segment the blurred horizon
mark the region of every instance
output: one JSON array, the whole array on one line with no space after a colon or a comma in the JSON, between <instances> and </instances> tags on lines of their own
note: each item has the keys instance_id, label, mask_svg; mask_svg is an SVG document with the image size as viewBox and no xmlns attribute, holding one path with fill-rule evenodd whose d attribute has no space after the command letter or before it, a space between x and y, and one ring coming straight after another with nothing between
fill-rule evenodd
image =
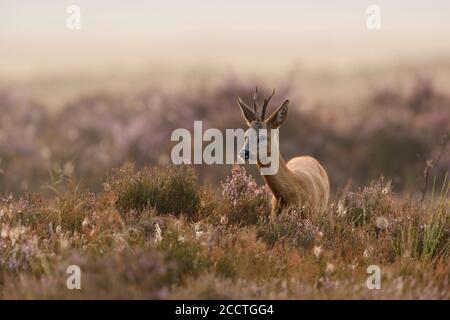
<instances>
[{"instance_id":1,"label":"blurred horizon","mask_svg":"<svg viewBox=\"0 0 450 320\"><path fill-rule=\"evenodd\" d=\"M450 131L450 2L441 0L431 3L419 1L365 1L347 0L338 2L316 1L198 1L88 1L44 0L37 2L0 0L0 190L35 190L48 181L48 171L61 167L70 170L90 188L98 190L106 173L130 160L141 166L148 164L167 164L170 152L170 133L176 128L189 128L195 120L201 120L208 126L222 129L242 127L244 123L235 102L237 95L249 100L256 85L264 92L276 89L273 105L287 98L291 100L289 121L282 131L282 148L286 158L302 154L314 155L326 166L335 189L352 180L363 185L383 173L401 191L415 188L417 175L423 171L424 159L431 159L439 153L441 139ZM210 166L199 168L200 176L216 185L229 170L225 167ZM78 5L81 10L81 30L69 30L66 26L69 5ZM374 4L381 8L381 30L367 29L367 8ZM448 171L448 151L433 172L440 175Z\"/></svg>"},{"instance_id":2,"label":"blurred horizon","mask_svg":"<svg viewBox=\"0 0 450 320\"><path fill-rule=\"evenodd\" d=\"M1 0L0 5L0 77L21 80L35 77L58 76L72 74L121 72L131 70L152 69L157 66L165 68L185 71L200 68L207 70L233 70L244 73L277 73L299 63L308 68L319 68L343 70L388 64L446 59L450 52L450 22L449 15L450 5L449 1L435 1L431 4L418 1L376 1L381 10L381 30L370 30L366 28L367 8L373 2L350 0L333 3L322 0L312 2L284 1L203 1L195 0L188 3L179 0L169 1L136 1L128 2L97 0L60 1L45 0L34 3L22 0L8 2ZM81 30L70 30L66 29L67 7L74 4L81 8Z\"/></svg>"},{"instance_id":3,"label":"blurred horizon","mask_svg":"<svg viewBox=\"0 0 450 320\"><path fill-rule=\"evenodd\" d=\"M370 86L383 86L385 82L399 82L417 76L432 76L437 88L450 85L450 18L450 2L436 0L432 5L418 1L376 1L381 10L381 30L366 29L367 8L373 2L350 0L333 3L321 0L312 2L284 1L192 1L188 3L179 0L169 1L136 1L128 2L97 0L60 1L46 0L31 3L23 0L11 2L0 0L0 85L5 88L17 90L53 108L59 109L75 97L98 92L136 92L152 87L182 88L217 83L219 79L235 77L253 82L259 78L275 87L288 82L310 93L313 98L322 97L331 101L339 100L344 84L352 87L352 92L364 94ZM74 4L81 8L81 30L66 29L67 7Z\"/></svg>"}]
</instances>

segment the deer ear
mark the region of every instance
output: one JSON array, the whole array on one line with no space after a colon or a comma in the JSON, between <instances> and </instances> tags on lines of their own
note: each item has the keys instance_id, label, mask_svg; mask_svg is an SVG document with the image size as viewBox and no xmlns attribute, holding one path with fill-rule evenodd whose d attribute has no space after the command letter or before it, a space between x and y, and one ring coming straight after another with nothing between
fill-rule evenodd
<instances>
[{"instance_id":1,"label":"deer ear","mask_svg":"<svg viewBox=\"0 0 450 320\"><path fill-rule=\"evenodd\" d=\"M238 97L238 105L239 105L243 115L246 120L248 125L256 119L256 117L254 111L248 106Z\"/></svg>"},{"instance_id":2,"label":"deer ear","mask_svg":"<svg viewBox=\"0 0 450 320\"><path fill-rule=\"evenodd\" d=\"M271 115L265 122L268 128L271 128L276 129L280 127L281 127L287 116L288 110L289 100L286 100L276 111L271 114Z\"/></svg>"}]
</instances>

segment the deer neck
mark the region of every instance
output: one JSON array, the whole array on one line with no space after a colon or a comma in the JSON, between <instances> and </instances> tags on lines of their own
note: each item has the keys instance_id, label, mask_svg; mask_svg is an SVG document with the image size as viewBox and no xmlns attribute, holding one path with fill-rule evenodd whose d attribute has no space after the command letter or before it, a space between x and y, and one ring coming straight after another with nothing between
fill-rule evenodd
<instances>
[{"instance_id":1,"label":"deer neck","mask_svg":"<svg viewBox=\"0 0 450 320\"><path fill-rule=\"evenodd\" d=\"M296 198L298 195L298 191L295 187L297 184L294 176L287 166L286 163L279 152L279 168L278 172L272 175L262 175L263 179L270 189L273 194L277 199L281 199L287 201ZM260 169L264 167L268 165L262 165L259 161L257 164Z\"/></svg>"}]
</instances>

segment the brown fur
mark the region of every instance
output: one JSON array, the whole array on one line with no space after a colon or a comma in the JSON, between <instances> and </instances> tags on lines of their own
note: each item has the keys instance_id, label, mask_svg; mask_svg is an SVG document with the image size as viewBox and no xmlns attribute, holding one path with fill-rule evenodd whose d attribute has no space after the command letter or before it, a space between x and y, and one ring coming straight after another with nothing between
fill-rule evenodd
<instances>
[{"instance_id":1,"label":"brown fur","mask_svg":"<svg viewBox=\"0 0 450 320\"><path fill-rule=\"evenodd\" d=\"M272 203L272 214L279 214L283 208L290 206L298 206L305 207L309 212L316 213L322 213L327 207L330 192L329 179L325 170L315 158L308 156L301 156L293 158L286 163L280 153L279 158L279 169L277 173L273 175L263 175L263 178L273 194ZM265 109L270 99L265 99L262 116L258 115L256 104L256 97L257 91L255 91L254 104L254 112L242 100L238 99L238 103L245 119L250 127L256 130L263 129L278 129L286 119L287 115L289 101L287 100L266 120L264 120ZM268 151L272 150L271 145L270 133L268 136ZM258 167L263 167L258 159Z\"/></svg>"},{"instance_id":2,"label":"brown fur","mask_svg":"<svg viewBox=\"0 0 450 320\"><path fill-rule=\"evenodd\" d=\"M306 206L308 210L314 213L321 213L326 209L328 202L330 189L328 175L324 169L317 160L309 156L302 156L293 158L286 164L280 156L280 164L278 173L274 175L263 175L263 178L273 194L272 201L272 214L278 214L284 208L291 205L302 206Z\"/></svg>"}]
</instances>

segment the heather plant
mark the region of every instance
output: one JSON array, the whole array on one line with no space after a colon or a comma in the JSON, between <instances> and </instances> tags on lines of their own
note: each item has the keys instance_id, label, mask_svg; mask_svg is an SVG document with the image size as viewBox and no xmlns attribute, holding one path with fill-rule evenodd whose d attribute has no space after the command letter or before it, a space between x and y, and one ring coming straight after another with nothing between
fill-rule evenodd
<instances>
[{"instance_id":1,"label":"heather plant","mask_svg":"<svg viewBox=\"0 0 450 320\"><path fill-rule=\"evenodd\" d=\"M2 113L0 124L0 190L10 192L37 191L49 180L48 169L58 165L64 166L72 162L74 177L90 190L100 191L105 175L113 168L121 166L125 161L131 160L141 167L148 163L166 165L170 160L171 141L170 136L173 129L182 128L191 129L194 120L202 120L205 128L216 128L221 129L243 127L240 114L228 111L237 94L244 99L251 99L252 87L235 79L227 79L210 89L201 88L166 92L157 88L133 94L92 94L71 100L57 112L51 113L43 106L14 91L0 90L0 106ZM347 117L348 113L322 108L313 108L302 100L293 107L283 129L284 135L281 150L287 159L301 151L321 159L331 176L332 187L342 186L350 178L358 184L366 184L381 173L391 180L396 190L415 188L416 177L426 160L432 158L438 150L440 137L449 132L450 119L448 111L450 100L447 94L437 90L431 81L418 80L404 92L396 87L376 89L361 102L361 107L352 111L352 117ZM228 174L226 166L204 166L199 168L199 177L217 185ZM433 175L442 176L447 172L450 154L447 150L433 170ZM279 96L294 95L298 98L299 94L286 85L278 88ZM249 167L249 172L256 176L256 169Z\"/></svg>"},{"instance_id":2,"label":"heather plant","mask_svg":"<svg viewBox=\"0 0 450 320\"><path fill-rule=\"evenodd\" d=\"M170 134L175 127L191 129L192 121L202 119L205 128L234 128L243 126L240 114L228 111L236 95L249 100L254 87L232 79L213 87L165 92L156 88L136 94L96 94L74 99L61 109L50 113L47 109L16 92L0 90L0 298L211 298L408 299L449 299L450 230L448 193L449 183L444 176L450 162L448 147L430 170L429 177L438 176L434 183L430 183L423 201L416 201L416 182L428 160L440 153L439 137L450 129L449 93L441 92L429 81L418 81L403 91L396 87L375 90L350 113L319 108L320 101L309 102L308 95L298 103L299 92L283 86L280 96L296 96L283 132L282 152L288 157L300 153L315 155L323 161L335 190L350 179L361 188L345 189L323 215L304 216L302 208L291 208L274 217L269 217L271 195L247 173L256 173L256 168L233 167L230 177L228 166L197 166L198 180L192 168L167 166L171 147ZM79 264L82 270L82 291L69 291L65 285L68 264ZM378 264L382 271L382 290L367 290L367 265ZM106 173L130 159L140 168L149 163L155 164L140 170L127 166L114 171L101 190ZM222 194L214 194L219 181L223 181ZM382 172L386 178L368 183Z\"/></svg>"},{"instance_id":3,"label":"heather plant","mask_svg":"<svg viewBox=\"0 0 450 320\"><path fill-rule=\"evenodd\" d=\"M221 210L230 225L253 225L257 223L261 217L266 217L270 214L269 201L269 193L265 187L259 187L251 175L247 175L245 168L235 164L232 168L231 174L222 185L222 198L225 205Z\"/></svg>"},{"instance_id":4,"label":"heather plant","mask_svg":"<svg viewBox=\"0 0 450 320\"><path fill-rule=\"evenodd\" d=\"M352 165L357 171L367 173L370 177L382 173L391 179L397 188L402 188L415 186L417 175L423 167L423 163L439 151L441 137L449 134L450 122L450 116L448 112L450 101L448 97L440 93L435 89L431 80L425 79L417 79L412 86L405 94L395 88L386 88L374 92L370 100L359 115L360 120L356 121L355 126L350 128L350 132L359 132L358 140L349 141L357 148L358 152L352 152ZM434 169L433 175L444 176L449 162L443 159ZM444 158L448 160L448 155L445 151ZM357 182L363 182L359 178Z\"/></svg>"},{"instance_id":5,"label":"heather plant","mask_svg":"<svg viewBox=\"0 0 450 320\"><path fill-rule=\"evenodd\" d=\"M257 231L257 236L272 247L277 243L281 243L289 247L300 249L311 248L319 233L318 227L313 225L305 216L305 214L301 208L291 207L283 210L279 215L260 220Z\"/></svg>"},{"instance_id":6,"label":"heather plant","mask_svg":"<svg viewBox=\"0 0 450 320\"><path fill-rule=\"evenodd\" d=\"M28 276L16 281L16 279L7 278L6 286L0 295L1 299L15 299L19 298L36 299L122 299L129 298L162 299L167 298L170 286L174 278L174 266L164 261L162 254L148 248L144 250L117 250L113 254L101 256L97 255L82 256L75 252L68 254L64 259L60 259L47 273L38 280ZM70 265L78 265L82 271L82 290L69 290L66 286L66 268ZM130 260L134 263L129 264Z\"/></svg>"},{"instance_id":7,"label":"heather plant","mask_svg":"<svg viewBox=\"0 0 450 320\"><path fill-rule=\"evenodd\" d=\"M0 281L2 273L17 274L21 272L26 272L32 274L38 274L42 272L41 257L41 251L39 245L40 235L28 225L23 217L35 212L29 202L23 199L17 200L11 195L0 198L0 245L2 249L0 253Z\"/></svg>"},{"instance_id":8,"label":"heather plant","mask_svg":"<svg viewBox=\"0 0 450 320\"><path fill-rule=\"evenodd\" d=\"M62 230L66 230L72 232L81 232L82 224L90 210L89 205L89 197L87 196L80 195L76 193L65 193L55 199L55 206L45 214L52 220L53 225L60 226Z\"/></svg>"},{"instance_id":9,"label":"heather plant","mask_svg":"<svg viewBox=\"0 0 450 320\"><path fill-rule=\"evenodd\" d=\"M147 163L156 163L167 164L169 158L167 157L171 131L176 127L168 117L156 116L163 111L171 114L174 108L172 98L161 91L155 91L129 96L100 94L82 97L71 102L58 114L52 125L52 130L60 133L52 142L52 150L55 158L61 162L76 159L75 174L89 185L98 186L103 180L104 174L113 168L119 166L129 159L141 166ZM189 108L184 108L178 111L179 117L186 116L181 112Z\"/></svg>"},{"instance_id":10,"label":"heather plant","mask_svg":"<svg viewBox=\"0 0 450 320\"><path fill-rule=\"evenodd\" d=\"M178 278L180 282L185 276L197 276L206 270L211 266L211 262L203 252L200 244L190 239L191 235L177 228L168 228L161 240L158 243L156 247L160 250L166 253L166 260L175 263L178 267Z\"/></svg>"},{"instance_id":11,"label":"heather plant","mask_svg":"<svg viewBox=\"0 0 450 320\"><path fill-rule=\"evenodd\" d=\"M112 184L103 193L93 194L72 191L62 188L50 199L35 194L25 197L3 196L0 203L0 298L7 298L111 299L116 298L156 299L163 298L283 298L292 299L305 298L344 299L413 298L448 299L449 233L448 206L448 184L424 203L407 197L398 200L382 190L389 184L383 180L356 191L345 190L335 203L324 214L313 219L304 215L303 208L288 208L277 216L261 218L256 225L229 224L225 219L211 220L209 216L194 221L185 215L166 215L151 207L142 210L139 215L127 217L117 209L117 194ZM82 272L82 291L68 290L65 285L67 265L79 265ZM376 291L366 289L367 265L378 264L382 271L382 290ZM360 224L353 224L346 209L380 206ZM81 219L68 217L66 222L60 221L60 214L73 214L74 207L83 218L80 229L78 224ZM217 200L217 209L226 205L224 200ZM344 198L356 199L344 206ZM83 202L73 201L72 196Z\"/></svg>"},{"instance_id":12,"label":"heather plant","mask_svg":"<svg viewBox=\"0 0 450 320\"><path fill-rule=\"evenodd\" d=\"M82 228L82 223L94 210L95 199L93 194L80 190L78 185L67 172L63 170L59 170L54 173L50 171L52 184L44 186L54 193L53 201L51 206L41 207L32 206L37 209L34 215L27 215L35 218L35 222L49 226L53 228L61 227L63 231L76 232L80 232ZM35 204L39 204L39 199L34 199Z\"/></svg>"},{"instance_id":13,"label":"heather plant","mask_svg":"<svg viewBox=\"0 0 450 320\"><path fill-rule=\"evenodd\" d=\"M135 171L134 166L129 163L115 172L106 185L107 190L113 191L116 195L116 205L122 214L126 214L132 211L140 214L144 209L153 208L161 214L170 214L179 215L184 214L191 218L195 218L200 208L202 191L197 181L197 177L195 173L191 168L184 166L150 167L146 167L139 171Z\"/></svg>"},{"instance_id":14,"label":"heather plant","mask_svg":"<svg viewBox=\"0 0 450 320\"><path fill-rule=\"evenodd\" d=\"M31 189L36 189L47 174L48 156L48 141L42 141L42 133L49 121L48 114L43 106L16 92L4 90L0 90L0 111L2 116L0 118L0 190L11 192L25 192Z\"/></svg>"},{"instance_id":15,"label":"heather plant","mask_svg":"<svg viewBox=\"0 0 450 320\"><path fill-rule=\"evenodd\" d=\"M378 181L372 183L368 186L359 189L358 191L354 192L346 190L338 203L337 214L353 225L358 226L371 222L374 222L376 217L383 217L389 214L392 206L391 191L391 182L386 180L381 176Z\"/></svg>"},{"instance_id":16,"label":"heather plant","mask_svg":"<svg viewBox=\"0 0 450 320\"><path fill-rule=\"evenodd\" d=\"M39 274L42 270L40 263L40 252L38 244L38 239L35 235L31 236L25 235L30 232L29 228L23 227L13 227L3 223L1 233L0 244L2 247L2 252L0 255L0 270L4 270L6 272L16 274L22 272L27 272L31 274Z\"/></svg>"}]
</instances>

